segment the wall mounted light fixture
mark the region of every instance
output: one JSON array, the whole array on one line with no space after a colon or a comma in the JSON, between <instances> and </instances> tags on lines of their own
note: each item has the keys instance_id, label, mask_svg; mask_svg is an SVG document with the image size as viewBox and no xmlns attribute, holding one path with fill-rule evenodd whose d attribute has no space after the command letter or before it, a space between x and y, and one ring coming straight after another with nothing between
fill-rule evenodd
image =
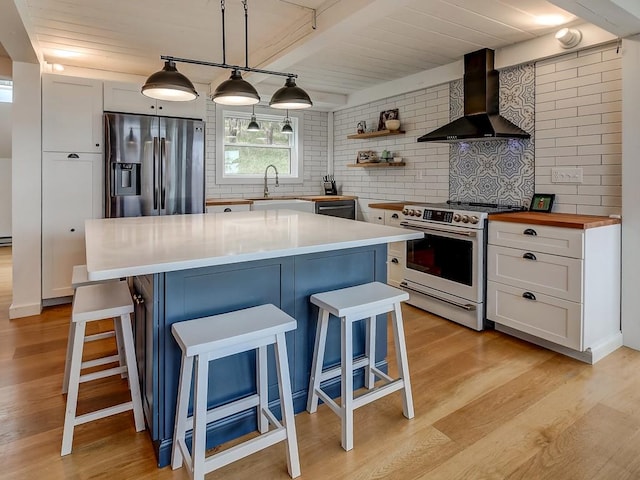
<instances>
[{"instance_id":1,"label":"wall mounted light fixture","mask_svg":"<svg viewBox=\"0 0 640 480\"><path fill-rule=\"evenodd\" d=\"M217 103L228 105L254 105L259 102L260 98L255 88L248 82L242 78L241 72L250 72L287 77L285 86L276 91L270 102L270 107L285 109L297 109L308 108L312 106L312 102L308 94L295 83L296 74L252 68L248 66L248 15L247 0L241 0L244 7L245 25L245 66L226 64L225 7L225 0L221 0L223 62L219 63L188 59L162 55L160 59L165 60L165 66L162 70L151 75L142 87L142 93L152 98L175 101L186 101L194 99L198 96L192 83L175 69L175 62L188 63L232 70L230 78L220 84L212 95L212 100Z\"/></svg>"},{"instance_id":2,"label":"wall mounted light fixture","mask_svg":"<svg viewBox=\"0 0 640 480\"><path fill-rule=\"evenodd\" d=\"M582 34L580 30L572 28L561 28L555 35L556 40L560 43L561 47L567 49L575 47L579 44L582 38Z\"/></svg>"}]
</instances>

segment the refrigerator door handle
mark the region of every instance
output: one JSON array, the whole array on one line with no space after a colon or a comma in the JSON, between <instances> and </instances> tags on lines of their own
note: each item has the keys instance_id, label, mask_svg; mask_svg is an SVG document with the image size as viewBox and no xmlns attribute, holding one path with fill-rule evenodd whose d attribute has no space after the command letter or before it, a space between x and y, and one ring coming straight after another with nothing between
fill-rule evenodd
<instances>
[{"instance_id":1,"label":"refrigerator door handle","mask_svg":"<svg viewBox=\"0 0 640 480\"><path fill-rule=\"evenodd\" d=\"M153 209L157 211L158 205L158 184L157 180L158 176L157 177L158 161L158 137L153 137L153 184L154 188L153 201Z\"/></svg>"},{"instance_id":2,"label":"refrigerator door handle","mask_svg":"<svg viewBox=\"0 0 640 480\"><path fill-rule=\"evenodd\" d=\"M167 175L166 160L166 140L163 136L160 140L160 147L161 169L161 174L163 179L163 183L161 187L161 209L164 210L162 214L166 214L165 209L166 190L166 186L167 178L164 176Z\"/></svg>"}]
</instances>

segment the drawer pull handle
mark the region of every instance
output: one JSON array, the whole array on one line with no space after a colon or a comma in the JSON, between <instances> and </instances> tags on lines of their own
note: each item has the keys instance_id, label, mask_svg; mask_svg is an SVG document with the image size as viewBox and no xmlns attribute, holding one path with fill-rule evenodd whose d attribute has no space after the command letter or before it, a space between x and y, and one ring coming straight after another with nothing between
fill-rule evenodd
<instances>
[{"instance_id":1,"label":"drawer pull handle","mask_svg":"<svg viewBox=\"0 0 640 480\"><path fill-rule=\"evenodd\" d=\"M399 264L399 260L397 258L393 258L392 257L391 262L395 264Z\"/></svg>"},{"instance_id":2,"label":"drawer pull handle","mask_svg":"<svg viewBox=\"0 0 640 480\"><path fill-rule=\"evenodd\" d=\"M537 236L537 232L535 230L528 228L526 229L525 229L523 233L524 235Z\"/></svg>"},{"instance_id":3,"label":"drawer pull handle","mask_svg":"<svg viewBox=\"0 0 640 480\"><path fill-rule=\"evenodd\" d=\"M396 219L400 218L399 217L397 213L394 213L391 217L391 218Z\"/></svg>"},{"instance_id":4,"label":"drawer pull handle","mask_svg":"<svg viewBox=\"0 0 640 480\"><path fill-rule=\"evenodd\" d=\"M537 260L536 256L532 253L526 252L528 253L523 254L523 257L521 258L534 261Z\"/></svg>"},{"instance_id":5,"label":"drawer pull handle","mask_svg":"<svg viewBox=\"0 0 640 480\"><path fill-rule=\"evenodd\" d=\"M67 158L72 159L78 159L79 157L79 155L75 153L70 153L67 157Z\"/></svg>"},{"instance_id":6,"label":"drawer pull handle","mask_svg":"<svg viewBox=\"0 0 640 480\"><path fill-rule=\"evenodd\" d=\"M535 295L532 293L528 292L524 292L522 295L522 297L526 299L535 301L536 299Z\"/></svg>"},{"instance_id":7,"label":"drawer pull handle","mask_svg":"<svg viewBox=\"0 0 640 480\"><path fill-rule=\"evenodd\" d=\"M223 212L230 212L233 210L230 208L224 208Z\"/></svg>"}]
</instances>

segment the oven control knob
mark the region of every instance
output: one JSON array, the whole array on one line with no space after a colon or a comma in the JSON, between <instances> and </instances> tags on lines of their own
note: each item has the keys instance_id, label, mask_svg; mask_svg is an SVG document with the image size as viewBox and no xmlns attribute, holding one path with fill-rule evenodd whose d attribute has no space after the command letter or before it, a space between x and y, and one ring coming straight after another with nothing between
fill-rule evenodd
<instances>
[{"instance_id":1,"label":"oven control knob","mask_svg":"<svg viewBox=\"0 0 640 480\"><path fill-rule=\"evenodd\" d=\"M413 216L414 215L414 211L413 209L409 209L407 214L410 216Z\"/></svg>"},{"instance_id":2,"label":"oven control knob","mask_svg":"<svg viewBox=\"0 0 640 480\"><path fill-rule=\"evenodd\" d=\"M472 216L469 218L469 222L472 224L477 224L479 222L479 218L476 216Z\"/></svg>"},{"instance_id":3,"label":"oven control knob","mask_svg":"<svg viewBox=\"0 0 640 480\"><path fill-rule=\"evenodd\" d=\"M454 222L458 222L462 219L461 218L460 214L456 213L453 216L453 220Z\"/></svg>"},{"instance_id":4,"label":"oven control knob","mask_svg":"<svg viewBox=\"0 0 640 480\"><path fill-rule=\"evenodd\" d=\"M469 221L469 217L466 215L462 215L461 220L464 223L468 223Z\"/></svg>"},{"instance_id":5,"label":"oven control knob","mask_svg":"<svg viewBox=\"0 0 640 480\"><path fill-rule=\"evenodd\" d=\"M414 213L414 216L419 217L423 216L422 215L422 212L418 210L417 209Z\"/></svg>"},{"instance_id":6,"label":"oven control knob","mask_svg":"<svg viewBox=\"0 0 640 480\"><path fill-rule=\"evenodd\" d=\"M402 211L403 216L404 215L408 215L409 210L406 208L405 207Z\"/></svg>"}]
</instances>

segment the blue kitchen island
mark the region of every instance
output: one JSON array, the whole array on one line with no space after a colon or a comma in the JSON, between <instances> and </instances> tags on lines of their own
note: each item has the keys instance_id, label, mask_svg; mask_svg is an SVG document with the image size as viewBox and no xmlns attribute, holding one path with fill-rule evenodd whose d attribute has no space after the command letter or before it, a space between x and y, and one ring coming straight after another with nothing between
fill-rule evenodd
<instances>
[{"instance_id":1,"label":"blue kitchen island","mask_svg":"<svg viewBox=\"0 0 640 480\"><path fill-rule=\"evenodd\" d=\"M160 466L169 465L170 459L180 359L180 351L169 328L173 323L268 303L272 303L298 320L297 329L286 334L295 411L305 410L318 309L309 303L309 296L315 293L375 281L386 282L386 243L421 237L419 232L325 216L284 210L264 211L90 220L86 224L87 270L91 280L131 277L135 304L135 339L145 415ZM252 351L214 361L210 369L209 407L255 393L255 356ZM255 430L255 412L251 410L210 425L207 438L209 448ZM339 363L340 352L339 327L336 320L330 327L327 344L326 363ZM386 328L378 328L376 359L380 368L386 369ZM274 359L270 352L270 398L275 411L279 411ZM364 326L354 332L354 350L358 355L364 352ZM337 380L333 387L335 396L339 396L339 384ZM382 315L377 321L386 322Z\"/></svg>"}]
</instances>

